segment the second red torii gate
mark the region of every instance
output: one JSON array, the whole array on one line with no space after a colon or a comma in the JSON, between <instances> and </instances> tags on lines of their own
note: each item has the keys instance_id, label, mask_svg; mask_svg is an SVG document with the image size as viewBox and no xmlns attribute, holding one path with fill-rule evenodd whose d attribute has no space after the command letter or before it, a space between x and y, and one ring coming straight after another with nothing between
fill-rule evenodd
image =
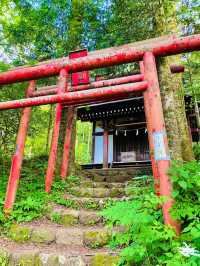
<instances>
[{"instance_id":1,"label":"second red torii gate","mask_svg":"<svg viewBox=\"0 0 200 266\"><path fill-rule=\"evenodd\" d=\"M171 183L167 173L170 163L170 158L168 148L168 144L160 95L160 91L157 74L155 56L165 56L179 53L192 51L200 49L200 35L195 35L182 38L170 37L159 38L115 48L111 48L91 53L84 58L70 60L66 58L48 62L41 63L37 66L21 68L5 72L0 74L0 84L6 84L56 75L65 71L66 75L70 72L75 72L85 70L92 69L130 62L143 60L144 81L132 84L128 84L118 85L114 87L108 87L97 89L86 90L75 92L67 92L63 93L60 86L57 95L44 96L0 103L0 110L22 108L52 103L65 103L65 105L81 105L89 104L96 101L108 101L116 98L120 99L132 95L136 91L147 90L144 92L145 104L145 111L148 128L148 132L153 169L155 179L159 181L159 189L160 195L168 197L168 200L163 205L163 213L165 223L174 227L177 233L180 229L176 222L171 219L169 211L172 204L171 191ZM18 176L13 176L13 180L9 180L5 205L5 209L9 210L12 206L14 201L17 186ZM17 146L15 157L16 159L20 151Z\"/></svg>"}]
</instances>

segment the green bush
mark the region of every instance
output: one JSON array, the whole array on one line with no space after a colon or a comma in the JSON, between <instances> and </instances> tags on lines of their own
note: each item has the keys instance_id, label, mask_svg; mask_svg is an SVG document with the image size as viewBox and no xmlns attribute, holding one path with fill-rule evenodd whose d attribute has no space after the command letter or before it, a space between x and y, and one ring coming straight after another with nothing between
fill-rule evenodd
<instances>
[{"instance_id":1,"label":"green bush","mask_svg":"<svg viewBox=\"0 0 200 266\"><path fill-rule=\"evenodd\" d=\"M2 227L6 230L14 223L28 222L41 217L48 212L47 206L50 206L52 202L56 203L61 204L68 207L77 207L73 200L68 199L64 199L63 195L64 195L66 189L73 183L79 183L79 178L74 176L70 176L65 182L59 178L55 178L54 182L52 186L52 193L48 195L45 191L45 185L44 178L47 165L47 159L45 156L41 156L31 160L24 160L23 167L19 184L17 194L16 200L12 211L8 217L4 217L3 208L8 178L9 173L5 174L1 173L0 180L0 227Z\"/></svg>"},{"instance_id":2,"label":"green bush","mask_svg":"<svg viewBox=\"0 0 200 266\"><path fill-rule=\"evenodd\" d=\"M200 162L192 161L193 162L186 163L181 165L180 163L174 163L170 170L170 174L173 184L173 196L175 203L172 209L172 214L175 219L181 222L182 229L181 240L186 242L190 241L189 242L194 245L200 250Z\"/></svg>"},{"instance_id":3,"label":"green bush","mask_svg":"<svg viewBox=\"0 0 200 266\"><path fill-rule=\"evenodd\" d=\"M199 143L195 143L194 145L193 143L193 150L195 158L197 161L200 161L200 144Z\"/></svg>"},{"instance_id":4,"label":"green bush","mask_svg":"<svg viewBox=\"0 0 200 266\"><path fill-rule=\"evenodd\" d=\"M174 163L170 170L170 174L174 187L173 196L176 201L172 210L171 210L173 217L180 221L182 226L183 232L180 237L176 237L173 229L168 227L163 224L162 209L158 207L166 200L155 195L151 186L148 191L139 195L131 200L122 202L118 202L113 206L102 211L102 215L108 220L108 224L112 226L117 225L124 225L125 231L114 234L110 245L114 248L118 247L122 248L121 254L121 259L118 265L151 265L153 266L158 265L175 266L184 265L191 266L200 265L200 253L196 250L200 249L200 226L199 222L200 216L200 207L199 202L200 196L199 191L200 185L199 165L196 161L181 165ZM192 248L195 248L197 254L191 255L192 249L188 257L183 255L185 249L188 249L187 245Z\"/></svg>"}]
</instances>

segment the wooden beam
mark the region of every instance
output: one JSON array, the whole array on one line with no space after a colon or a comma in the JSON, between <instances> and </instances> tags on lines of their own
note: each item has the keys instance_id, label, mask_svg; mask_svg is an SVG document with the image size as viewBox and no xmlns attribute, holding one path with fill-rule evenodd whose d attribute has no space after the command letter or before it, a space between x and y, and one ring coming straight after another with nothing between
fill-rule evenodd
<instances>
[{"instance_id":1,"label":"wooden beam","mask_svg":"<svg viewBox=\"0 0 200 266\"><path fill-rule=\"evenodd\" d=\"M104 122L104 126L103 141L103 168L108 168L108 147L109 137L108 126L108 122L106 119Z\"/></svg>"}]
</instances>

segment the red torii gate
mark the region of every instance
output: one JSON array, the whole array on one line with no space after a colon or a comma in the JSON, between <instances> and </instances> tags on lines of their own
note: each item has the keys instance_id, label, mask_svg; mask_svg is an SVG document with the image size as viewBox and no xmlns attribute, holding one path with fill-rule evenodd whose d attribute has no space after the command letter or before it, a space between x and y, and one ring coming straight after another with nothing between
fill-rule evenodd
<instances>
[{"instance_id":1,"label":"red torii gate","mask_svg":"<svg viewBox=\"0 0 200 266\"><path fill-rule=\"evenodd\" d=\"M144 91L144 100L150 148L150 154L152 162L153 173L156 183L159 181L159 193L163 196L167 196L168 200L162 206L165 223L174 227L178 234L180 230L179 225L171 219L169 211L172 204L171 191L171 183L167 173L170 163L167 138L160 94L155 58L158 56L166 56L198 50L200 49L200 35L194 35L181 38L177 38L174 36L166 36L126 45L118 47L105 49L89 53L87 56L77 59L64 58L42 62L35 66L25 67L20 67L0 74L0 85L8 84L58 75L59 75L59 82L57 88L50 88L45 92L43 89L44 96L34 97L38 95L34 90L35 86L33 81L30 82L26 95L27 99L4 102L0 102L0 110L14 109L19 108L25 108L22 117L20 125L28 124L28 118L30 114L30 107L40 105L57 103L57 114L54 129L54 133L51 151L56 157L57 142L59 131L59 127L61 112L61 104L63 103L67 106L73 106L89 104L92 102L102 102L132 96L135 91ZM143 61L140 65L141 75L137 83L132 83L122 84L115 81L115 86L103 87L97 87L93 84L93 89L89 90L90 86L81 91L81 86L75 89L79 91L68 92L67 87L67 78L69 73L82 71L105 67L119 64L128 63L135 61ZM20 173L27 127L20 126L17 142L16 150L13 161L7 189L6 201L4 206L6 211L10 210L13 205ZM46 180L46 191L50 191L53 176L51 171ZM48 95L55 93L57 95Z\"/></svg>"}]
</instances>

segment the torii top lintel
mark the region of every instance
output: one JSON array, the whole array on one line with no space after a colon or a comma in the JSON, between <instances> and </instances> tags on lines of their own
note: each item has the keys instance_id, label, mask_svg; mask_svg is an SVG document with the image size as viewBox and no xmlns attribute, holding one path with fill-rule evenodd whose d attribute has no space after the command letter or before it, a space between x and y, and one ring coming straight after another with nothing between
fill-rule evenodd
<instances>
[{"instance_id":1,"label":"torii top lintel","mask_svg":"<svg viewBox=\"0 0 200 266\"><path fill-rule=\"evenodd\" d=\"M71 72L76 72L84 70L89 70L99 68L136 61L138 61L142 59L146 51L150 51L156 56L167 56L172 55L199 50L200 50L200 34L195 34L197 35L193 35L179 38L173 35L171 36L166 36L128 44L122 46L109 48L95 51L88 54L88 56L77 59L70 59L68 57L47 61L42 62L34 66L28 66L16 68L12 70L6 72L0 73L0 85L8 84L12 83L19 82L47 77L58 75L61 69L65 67Z\"/></svg>"}]
</instances>

